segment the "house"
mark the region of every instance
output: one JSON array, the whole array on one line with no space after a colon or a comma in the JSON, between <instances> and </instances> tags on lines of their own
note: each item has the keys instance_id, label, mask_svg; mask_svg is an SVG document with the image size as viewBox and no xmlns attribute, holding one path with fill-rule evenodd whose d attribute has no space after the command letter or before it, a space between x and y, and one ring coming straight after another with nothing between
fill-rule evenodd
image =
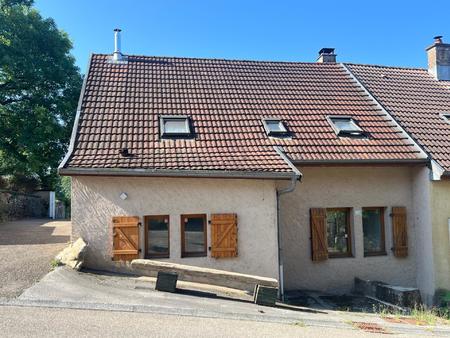
<instances>
[{"instance_id":1,"label":"house","mask_svg":"<svg viewBox=\"0 0 450 338\"><path fill-rule=\"evenodd\" d=\"M445 169L450 160L444 149L434 152L414 132L412 122L421 124L410 110L402 111L403 97L408 88L387 87L371 77L365 66L337 63L333 48L321 49L317 63L248 61L123 55L120 50L120 31L116 31L116 50L112 55L92 54L81 93L69 151L59 168L60 174L72 176L72 212L73 238L81 237L89 243L86 259L87 265L98 269L119 270L127 268L127 261L138 257L156 259L279 278L281 290L305 288L334 292L350 291L355 277L378 280L404 286L419 287L425 300L430 303L437 285L434 275L443 263L435 258L440 252L432 247L434 241L445 240L432 237L430 221L436 217L436 233L443 232L441 222L447 212L442 201L449 196L445 184L435 186L428 175L438 165ZM423 78L423 96L429 91L448 112L450 91L424 70L411 71L386 67L387 76L410 83L409 76ZM430 102L429 111L422 110L421 121L428 121L433 106ZM381 90L379 96L373 93L370 84ZM450 128L434 120L447 134Z\"/></svg>"}]
</instances>

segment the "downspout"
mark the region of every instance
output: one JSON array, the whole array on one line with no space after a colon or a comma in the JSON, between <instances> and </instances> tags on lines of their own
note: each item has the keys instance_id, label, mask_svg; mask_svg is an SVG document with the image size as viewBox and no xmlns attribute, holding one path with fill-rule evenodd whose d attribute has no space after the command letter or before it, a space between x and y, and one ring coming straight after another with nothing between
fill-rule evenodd
<instances>
[{"instance_id":1,"label":"downspout","mask_svg":"<svg viewBox=\"0 0 450 338\"><path fill-rule=\"evenodd\" d=\"M274 147L277 152L285 161L289 165L293 171L290 183L286 188L276 190L276 201L277 223L277 232L278 254L278 263L279 285L279 298L284 302L284 278L283 255L283 250L281 238L281 234L280 225L281 221L280 212L280 196L294 191L296 187L297 181L300 181L302 176L301 172L296 168L283 152L281 148L277 146Z\"/></svg>"}]
</instances>

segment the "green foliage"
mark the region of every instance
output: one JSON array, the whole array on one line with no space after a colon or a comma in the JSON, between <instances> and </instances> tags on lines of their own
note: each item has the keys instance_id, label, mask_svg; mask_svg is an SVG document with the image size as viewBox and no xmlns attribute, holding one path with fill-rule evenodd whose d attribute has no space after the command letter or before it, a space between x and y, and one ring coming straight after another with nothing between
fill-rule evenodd
<instances>
[{"instance_id":1,"label":"green foliage","mask_svg":"<svg viewBox=\"0 0 450 338\"><path fill-rule=\"evenodd\" d=\"M70 53L72 46L67 34L57 29L55 22L51 19L45 19L31 6L33 2L29 0L0 0L0 175L18 175L38 179L41 188L54 188L57 182L57 167L66 151L76 110L76 106L82 81L79 71Z\"/></svg>"},{"instance_id":2,"label":"green foliage","mask_svg":"<svg viewBox=\"0 0 450 338\"><path fill-rule=\"evenodd\" d=\"M56 186L56 195L57 199L63 202L66 206L70 206L71 194L71 178L67 176L60 176L58 182Z\"/></svg>"}]
</instances>

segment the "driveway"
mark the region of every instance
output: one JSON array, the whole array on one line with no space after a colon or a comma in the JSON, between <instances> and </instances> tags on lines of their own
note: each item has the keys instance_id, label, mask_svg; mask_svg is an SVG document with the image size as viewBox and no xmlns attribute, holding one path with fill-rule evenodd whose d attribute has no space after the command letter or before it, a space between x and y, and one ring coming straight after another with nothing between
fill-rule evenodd
<instances>
[{"instance_id":1,"label":"driveway","mask_svg":"<svg viewBox=\"0 0 450 338\"><path fill-rule=\"evenodd\" d=\"M66 246L70 238L71 224L67 221L51 221L47 219L25 219L27 220L13 221L0 224L0 297L11 298L15 297L21 294L23 290L31 286L37 281L47 274L51 269L50 263L56 254Z\"/></svg>"}]
</instances>

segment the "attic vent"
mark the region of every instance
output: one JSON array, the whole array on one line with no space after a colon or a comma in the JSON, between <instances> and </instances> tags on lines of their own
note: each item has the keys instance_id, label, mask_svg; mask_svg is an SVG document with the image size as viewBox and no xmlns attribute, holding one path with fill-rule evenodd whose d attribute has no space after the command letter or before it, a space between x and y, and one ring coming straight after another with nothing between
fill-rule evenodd
<instances>
[{"instance_id":1,"label":"attic vent","mask_svg":"<svg viewBox=\"0 0 450 338\"><path fill-rule=\"evenodd\" d=\"M128 148L123 148L119 150L120 155L124 157L128 157L132 155L129 152Z\"/></svg>"}]
</instances>

